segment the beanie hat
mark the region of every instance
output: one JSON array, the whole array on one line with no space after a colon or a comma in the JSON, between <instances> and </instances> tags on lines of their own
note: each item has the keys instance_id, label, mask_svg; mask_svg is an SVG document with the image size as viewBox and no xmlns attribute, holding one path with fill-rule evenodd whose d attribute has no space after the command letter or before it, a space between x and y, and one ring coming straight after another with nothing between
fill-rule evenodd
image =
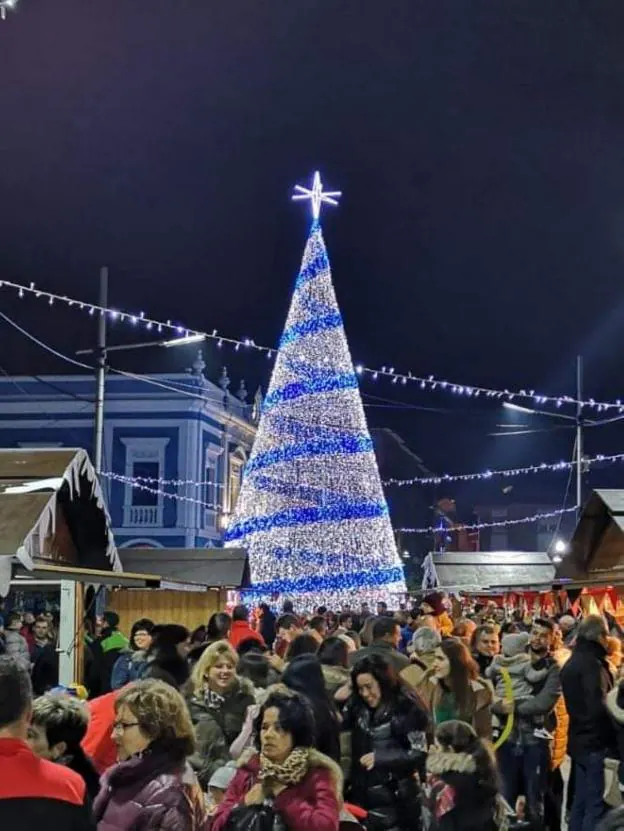
<instances>
[{"instance_id":1,"label":"beanie hat","mask_svg":"<svg viewBox=\"0 0 624 831\"><path fill-rule=\"evenodd\" d=\"M502 651L504 656L509 657L513 657L521 654L526 651L529 641L529 634L525 632L503 635L502 642Z\"/></svg>"},{"instance_id":2,"label":"beanie hat","mask_svg":"<svg viewBox=\"0 0 624 831\"><path fill-rule=\"evenodd\" d=\"M105 611L103 617L104 620L107 626L112 629L116 629L119 625L120 619L119 615L113 611Z\"/></svg>"},{"instance_id":3,"label":"beanie hat","mask_svg":"<svg viewBox=\"0 0 624 831\"><path fill-rule=\"evenodd\" d=\"M437 617L445 612L444 606L443 595L440 593L436 592L425 596L421 602L430 606L433 610L432 614Z\"/></svg>"},{"instance_id":4,"label":"beanie hat","mask_svg":"<svg viewBox=\"0 0 624 831\"><path fill-rule=\"evenodd\" d=\"M571 629L576 626L576 622L575 618L571 615L564 615L560 618L559 622L560 628L563 624Z\"/></svg>"},{"instance_id":5,"label":"beanie hat","mask_svg":"<svg viewBox=\"0 0 624 831\"><path fill-rule=\"evenodd\" d=\"M135 621L132 626L130 636L131 643L137 632L142 631L146 632L151 635L155 625L153 621L147 618L142 618Z\"/></svg>"}]
</instances>

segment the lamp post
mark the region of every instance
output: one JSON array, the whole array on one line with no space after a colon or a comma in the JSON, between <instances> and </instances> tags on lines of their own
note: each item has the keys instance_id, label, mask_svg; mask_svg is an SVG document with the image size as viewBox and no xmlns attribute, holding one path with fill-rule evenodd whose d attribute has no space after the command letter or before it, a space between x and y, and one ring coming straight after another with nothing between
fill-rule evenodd
<instances>
[{"instance_id":1,"label":"lamp post","mask_svg":"<svg viewBox=\"0 0 624 831\"><path fill-rule=\"evenodd\" d=\"M101 474L103 461L104 425L105 382L108 365L108 354L112 352L133 350L155 346L170 347L186 345L206 340L203 335L189 335L171 339L158 340L129 344L107 345L107 316L105 311L101 311L98 323L98 339L97 348L80 350L74 353L78 356L97 355L96 383L96 395L94 419L94 449L93 456L96 473ZM107 267L102 267L100 271L99 284L99 306L103 310L108 308L108 283L109 273Z\"/></svg>"},{"instance_id":2,"label":"lamp post","mask_svg":"<svg viewBox=\"0 0 624 831\"><path fill-rule=\"evenodd\" d=\"M580 518L583 500L582 485L583 441L584 436L583 432L585 424L595 425L601 423L583 419L582 391L583 387L583 363L582 356L577 356L576 365L576 414L573 416L561 413L535 409L515 404L511 402L503 402L503 408L532 415L542 415L552 418L574 422L576 427L575 452L574 450L576 479L576 513L577 523Z\"/></svg>"}]
</instances>

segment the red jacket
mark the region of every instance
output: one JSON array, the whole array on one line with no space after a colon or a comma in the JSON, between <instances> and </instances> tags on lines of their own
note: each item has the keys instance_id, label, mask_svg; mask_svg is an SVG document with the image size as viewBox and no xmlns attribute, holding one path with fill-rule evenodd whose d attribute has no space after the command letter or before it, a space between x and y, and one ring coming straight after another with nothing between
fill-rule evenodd
<instances>
[{"instance_id":1,"label":"red jacket","mask_svg":"<svg viewBox=\"0 0 624 831\"><path fill-rule=\"evenodd\" d=\"M112 738L113 723L115 719L115 701L119 690L98 697L88 702L88 708L90 712L90 720L86 735L81 743L83 749L93 762L98 772L103 773L117 761L117 748Z\"/></svg>"},{"instance_id":2,"label":"red jacket","mask_svg":"<svg viewBox=\"0 0 624 831\"><path fill-rule=\"evenodd\" d=\"M308 772L302 781L283 790L274 800L273 807L282 818L289 831L337 831L339 826L340 804L339 805L342 778L339 768L332 760L315 750L310 750L310 766ZM223 801L214 816L210 831L224 831L233 808L242 803L246 794L256 782L259 770L259 758L256 754L240 768L227 790Z\"/></svg>"},{"instance_id":3,"label":"red jacket","mask_svg":"<svg viewBox=\"0 0 624 831\"><path fill-rule=\"evenodd\" d=\"M239 644L246 640L252 639L255 640L263 646L265 646L265 642L262 636L256 631L251 628L247 621L234 621L232 624L229 639L230 644L234 649L238 648Z\"/></svg>"},{"instance_id":4,"label":"red jacket","mask_svg":"<svg viewBox=\"0 0 624 831\"><path fill-rule=\"evenodd\" d=\"M89 831L94 827L91 820L85 783L79 775L65 766L42 759L35 755L26 743L18 739L2 738L0 742L0 828L24 831L40 831L44 827L63 829L63 831Z\"/></svg>"}]
</instances>

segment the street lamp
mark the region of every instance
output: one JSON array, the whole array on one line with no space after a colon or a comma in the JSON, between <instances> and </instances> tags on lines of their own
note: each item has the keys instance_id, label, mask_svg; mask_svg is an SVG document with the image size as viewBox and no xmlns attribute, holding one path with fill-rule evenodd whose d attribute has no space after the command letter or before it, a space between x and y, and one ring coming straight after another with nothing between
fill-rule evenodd
<instances>
[{"instance_id":1,"label":"street lamp","mask_svg":"<svg viewBox=\"0 0 624 831\"><path fill-rule=\"evenodd\" d=\"M576 509L577 521L579 520L582 507L582 476L583 444L583 428L585 423L590 424L595 423L583 418L582 392L583 388L583 368L582 357L578 355L576 363L576 396L577 400L576 409L576 414L572 416L558 412L552 412L530 408L507 401L502 404L505 409L532 415L541 415L562 420L573 421L576 426L575 457L576 481ZM505 433L501 435L512 435L512 433Z\"/></svg>"},{"instance_id":2,"label":"street lamp","mask_svg":"<svg viewBox=\"0 0 624 831\"><path fill-rule=\"evenodd\" d=\"M552 561L557 564L561 563L563 554L567 553L568 545L563 539L559 538L554 542L554 544L552 548L553 552Z\"/></svg>"}]
</instances>

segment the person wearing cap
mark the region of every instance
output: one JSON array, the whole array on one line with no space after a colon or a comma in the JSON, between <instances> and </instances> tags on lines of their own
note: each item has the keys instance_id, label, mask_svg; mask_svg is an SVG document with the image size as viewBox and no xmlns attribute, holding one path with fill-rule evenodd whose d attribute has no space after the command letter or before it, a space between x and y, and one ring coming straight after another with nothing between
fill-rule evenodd
<instances>
[{"instance_id":1,"label":"person wearing cap","mask_svg":"<svg viewBox=\"0 0 624 831\"><path fill-rule=\"evenodd\" d=\"M443 637L449 637L453 629L453 624L452 620L446 611L444 595L438 592L434 592L425 596L421 603L421 615L424 617L433 617L435 621L435 626Z\"/></svg>"},{"instance_id":2,"label":"person wearing cap","mask_svg":"<svg viewBox=\"0 0 624 831\"><path fill-rule=\"evenodd\" d=\"M577 631L577 620L571 615L563 615L559 620L559 627L562 633L564 646L568 647L572 647L576 639Z\"/></svg>"},{"instance_id":3,"label":"person wearing cap","mask_svg":"<svg viewBox=\"0 0 624 831\"><path fill-rule=\"evenodd\" d=\"M110 692L112 688L112 674L115 663L121 654L128 649L129 641L118 629L120 620L119 615L113 611L105 611L103 618L103 626L100 638L91 645L92 659L89 682L90 688L90 693L92 697Z\"/></svg>"}]
</instances>

